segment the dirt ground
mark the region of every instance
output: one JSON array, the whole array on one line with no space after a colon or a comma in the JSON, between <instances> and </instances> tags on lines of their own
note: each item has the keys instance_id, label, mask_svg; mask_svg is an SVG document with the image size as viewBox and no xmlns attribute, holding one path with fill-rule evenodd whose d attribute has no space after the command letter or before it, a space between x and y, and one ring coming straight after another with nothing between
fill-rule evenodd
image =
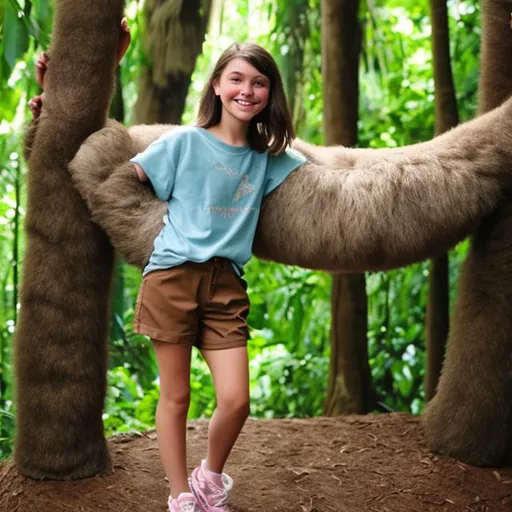
<instances>
[{"instance_id":1,"label":"dirt ground","mask_svg":"<svg viewBox=\"0 0 512 512\"><path fill-rule=\"evenodd\" d=\"M226 471L236 480L231 503L233 512L512 512L512 468L476 468L448 458L433 455L426 448L419 418L403 414L376 415L300 420L249 420L231 456ZM110 474L76 482L36 482L18 475L11 461L0 467L0 512L166 512L167 486L160 463L155 432L145 434L116 436L109 440L115 470ZM207 432L207 421L196 421L189 424L189 451L191 468L197 464L204 452Z\"/></svg>"}]
</instances>

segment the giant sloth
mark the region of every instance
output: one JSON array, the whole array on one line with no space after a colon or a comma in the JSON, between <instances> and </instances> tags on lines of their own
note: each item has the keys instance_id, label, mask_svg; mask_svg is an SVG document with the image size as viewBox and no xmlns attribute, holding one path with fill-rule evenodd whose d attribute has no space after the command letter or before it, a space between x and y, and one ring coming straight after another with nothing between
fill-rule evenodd
<instances>
[{"instance_id":1,"label":"giant sloth","mask_svg":"<svg viewBox=\"0 0 512 512\"><path fill-rule=\"evenodd\" d=\"M335 272L358 272L393 268L424 259L450 248L473 231L478 221L498 204L505 186L512 182L509 160L512 155L512 100L501 107L475 120L468 122L429 142L393 149L355 149L343 147L320 147L296 140L293 147L308 158L308 162L296 170L264 201L253 250L256 256L282 263ZM139 183L129 159L173 126L162 125L125 127L111 120L106 127L89 137L70 164L69 169L78 190L87 203L94 221L104 229L114 246L129 263L142 268L149 258L156 235L161 229L167 205L155 197L149 188Z\"/></svg>"}]
</instances>

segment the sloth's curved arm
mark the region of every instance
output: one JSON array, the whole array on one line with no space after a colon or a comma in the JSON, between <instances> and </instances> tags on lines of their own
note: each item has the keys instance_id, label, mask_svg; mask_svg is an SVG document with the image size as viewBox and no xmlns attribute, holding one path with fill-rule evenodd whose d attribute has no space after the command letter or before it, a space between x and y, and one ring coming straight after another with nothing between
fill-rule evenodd
<instances>
[{"instance_id":1,"label":"sloth's curved arm","mask_svg":"<svg viewBox=\"0 0 512 512\"><path fill-rule=\"evenodd\" d=\"M428 142L401 148L380 150L337 147L328 148L314 147L296 140L295 147L309 158L309 162L291 175L264 201L253 250L257 256L285 263L337 272L355 272L393 268L434 256L456 244L472 232L482 217L492 211L499 201L505 183L512 183L512 122L500 132L500 117L496 111L490 116L472 121Z\"/></svg>"},{"instance_id":2,"label":"sloth's curved arm","mask_svg":"<svg viewBox=\"0 0 512 512\"><path fill-rule=\"evenodd\" d=\"M142 184L137 177L134 168L129 159L145 149L153 140L174 127L167 125L140 125L127 129L117 121L109 120L104 128L93 134L85 141L69 165L69 171L79 192L86 202L91 213L92 220L103 228L109 237L112 244L127 262L140 268L145 267L153 248L153 242L163 226L163 219L167 209L167 204L156 197L148 184Z\"/></svg>"},{"instance_id":3,"label":"sloth's curved arm","mask_svg":"<svg viewBox=\"0 0 512 512\"><path fill-rule=\"evenodd\" d=\"M433 256L453 246L473 231L482 217L491 212L501 198L504 186L512 184L512 100L485 115L464 124L430 141L401 148L377 150L336 147L316 147L296 140L295 148L308 157L309 162L293 173L264 201L254 245L256 256L290 264L339 272L353 272L393 268Z\"/></svg>"},{"instance_id":4,"label":"sloth's curved arm","mask_svg":"<svg viewBox=\"0 0 512 512\"><path fill-rule=\"evenodd\" d=\"M504 186L512 182L512 102L508 101L500 108L456 128L428 142L395 149L353 149L341 147L319 147L297 141L294 146L308 158L308 162L295 171L264 201L253 250L257 256L284 263L337 272L352 272L392 268L430 257L452 246L472 232L481 218L492 210L500 200ZM141 266L148 260L154 239L161 228L166 205L155 198L147 186L141 185L127 160L172 126L139 126L127 130L118 124L112 123L88 139L70 165L70 170L81 193L88 202L94 220L105 229L113 244L130 263Z\"/></svg>"}]
</instances>

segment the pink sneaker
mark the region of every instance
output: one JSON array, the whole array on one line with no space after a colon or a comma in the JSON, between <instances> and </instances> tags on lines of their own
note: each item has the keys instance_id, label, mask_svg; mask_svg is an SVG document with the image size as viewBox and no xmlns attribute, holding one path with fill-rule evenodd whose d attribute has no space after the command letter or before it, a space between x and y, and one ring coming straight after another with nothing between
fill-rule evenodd
<instances>
[{"instance_id":1,"label":"pink sneaker","mask_svg":"<svg viewBox=\"0 0 512 512\"><path fill-rule=\"evenodd\" d=\"M191 493L180 493L178 497L174 500L170 495L168 502L169 508L169 512L203 512L196 499Z\"/></svg>"},{"instance_id":2,"label":"pink sneaker","mask_svg":"<svg viewBox=\"0 0 512 512\"><path fill-rule=\"evenodd\" d=\"M215 482L208 473L205 466L205 460L202 460L200 466L193 470L189 483L192 492L198 502L205 512L230 512L227 506L228 494L233 486L233 479L223 472L221 476L221 485Z\"/></svg>"}]
</instances>

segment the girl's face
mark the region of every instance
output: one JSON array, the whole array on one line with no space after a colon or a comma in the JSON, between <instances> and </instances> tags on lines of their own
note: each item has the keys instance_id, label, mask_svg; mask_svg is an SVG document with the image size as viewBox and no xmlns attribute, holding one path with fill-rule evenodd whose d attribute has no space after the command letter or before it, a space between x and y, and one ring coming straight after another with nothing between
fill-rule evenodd
<instances>
[{"instance_id":1,"label":"girl's face","mask_svg":"<svg viewBox=\"0 0 512 512\"><path fill-rule=\"evenodd\" d=\"M226 120L226 116L248 125L255 116L264 110L268 103L270 92L270 80L253 66L245 60L241 58L235 58L228 63L222 72L220 78L213 82L215 94L220 97L222 104L222 118Z\"/></svg>"}]
</instances>

